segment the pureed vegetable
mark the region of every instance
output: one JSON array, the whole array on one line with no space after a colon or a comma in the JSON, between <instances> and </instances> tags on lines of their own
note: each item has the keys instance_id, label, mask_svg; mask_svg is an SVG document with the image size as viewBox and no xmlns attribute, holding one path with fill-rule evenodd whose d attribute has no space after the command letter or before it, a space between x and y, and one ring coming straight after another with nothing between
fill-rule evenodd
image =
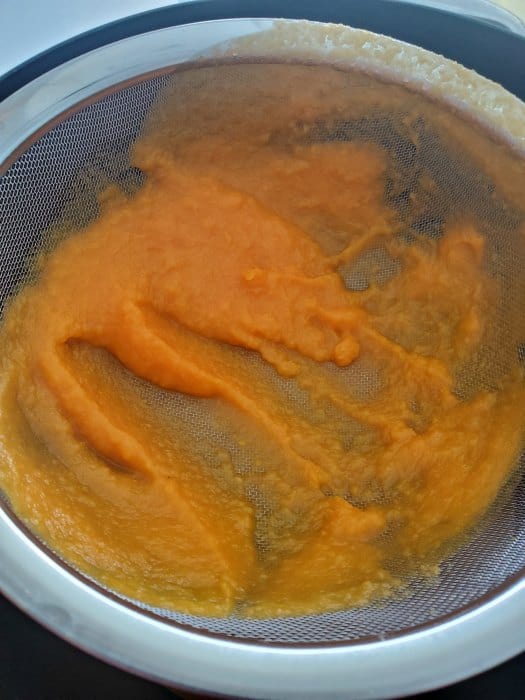
<instances>
[{"instance_id":1,"label":"pureed vegetable","mask_svg":"<svg viewBox=\"0 0 525 700\"><path fill-rule=\"evenodd\" d=\"M243 105L221 103L221 80L181 108L180 99L169 102L134 146L134 163L148 175L143 188L129 197L113 186L102 194L100 218L41 258L37 282L22 289L9 308L2 331L3 379L0 428L4 458L0 479L17 513L65 558L112 589L152 605L206 615L239 614L257 616L312 613L362 604L396 592L413 572L435 574L437 559L481 517L514 467L522 445L525 396L519 363L497 384L460 396L455 381L459 370L484 340L501 284L487 269L486 240L472 220L458 218L445 223L442 237L406 241L398 214L385 197L389 153L363 138L346 141L312 137L303 124L336 117L348 108L345 75L328 68L310 68L308 90L289 90L297 67L251 66L257 80L236 95ZM372 251L380 251L366 262L366 283L356 290L355 271Z\"/></svg>"}]
</instances>

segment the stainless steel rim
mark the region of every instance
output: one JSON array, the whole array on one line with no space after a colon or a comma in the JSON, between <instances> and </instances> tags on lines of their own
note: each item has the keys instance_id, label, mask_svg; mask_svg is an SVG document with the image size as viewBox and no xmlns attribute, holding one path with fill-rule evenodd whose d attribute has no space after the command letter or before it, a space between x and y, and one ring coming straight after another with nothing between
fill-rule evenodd
<instances>
[{"instance_id":1,"label":"stainless steel rim","mask_svg":"<svg viewBox=\"0 0 525 700\"><path fill-rule=\"evenodd\" d=\"M525 581L521 580L478 608L443 624L396 639L356 645L304 649L266 647L218 639L185 630L134 610L103 594L66 570L26 536L3 510L0 514L0 587L7 596L38 621L67 640L106 661L164 683L230 695L254 698L388 698L432 688L475 674L520 652L525 647Z\"/></svg>"},{"instance_id":2,"label":"stainless steel rim","mask_svg":"<svg viewBox=\"0 0 525 700\"><path fill-rule=\"evenodd\" d=\"M479 672L525 649L525 580L520 579L466 613L398 638L364 643L305 648L263 646L220 639L183 628L140 612L99 591L65 568L22 530L6 509L0 509L0 589L22 609L62 637L106 661L164 683L223 694L254 698L389 698L449 683ZM99 49L68 62L29 84L0 105L0 163L5 165L50 122L91 97L145 73L164 70L175 64L192 62L212 51L217 44L270 29L274 20L237 19L197 23L136 36Z\"/></svg>"}]
</instances>

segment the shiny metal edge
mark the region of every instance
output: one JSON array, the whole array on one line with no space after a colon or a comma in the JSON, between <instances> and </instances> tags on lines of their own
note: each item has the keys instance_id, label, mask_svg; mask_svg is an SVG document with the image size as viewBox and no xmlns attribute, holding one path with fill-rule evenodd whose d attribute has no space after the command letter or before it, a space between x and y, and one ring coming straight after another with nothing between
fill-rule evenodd
<instances>
[{"instance_id":1,"label":"shiny metal edge","mask_svg":"<svg viewBox=\"0 0 525 700\"><path fill-rule=\"evenodd\" d=\"M482 604L460 616L401 637L372 643L306 648L264 646L206 636L154 618L122 604L85 583L47 555L37 543L28 538L4 510L0 509L0 588L4 594L43 625L88 652L115 665L166 684L220 694L264 699L312 698L391 698L437 687L483 671L525 649L525 581L521 579ZM131 37L80 56L31 82L0 105L0 164L6 161L47 124L87 99L144 74L211 55L215 46L272 28L273 20L238 19L212 21L180 26Z\"/></svg>"},{"instance_id":2,"label":"shiny metal edge","mask_svg":"<svg viewBox=\"0 0 525 700\"><path fill-rule=\"evenodd\" d=\"M192 62L210 53L216 45L271 29L274 20L256 19L206 21L157 30L118 41L82 55L55 68L32 81L0 103L0 174L6 169L5 164L10 161L13 153L32 140L44 125L93 96L142 75L182 63Z\"/></svg>"},{"instance_id":3,"label":"shiny metal edge","mask_svg":"<svg viewBox=\"0 0 525 700\"><path fill-rule=\"evenodd\" d=\"M213 638L163 622L124 605L88 585L62 567L26 536L4 511L0 511L0 587L6 596L39 622L82 649L112 664L168 685L247 698L287 699L391 698L440 686L482 671L522 651L525 645L525 581L520 580L496 597L464 615L440 625L395 639L368 644L319 648L279 648Z\"/></svg>"}]
</instances>

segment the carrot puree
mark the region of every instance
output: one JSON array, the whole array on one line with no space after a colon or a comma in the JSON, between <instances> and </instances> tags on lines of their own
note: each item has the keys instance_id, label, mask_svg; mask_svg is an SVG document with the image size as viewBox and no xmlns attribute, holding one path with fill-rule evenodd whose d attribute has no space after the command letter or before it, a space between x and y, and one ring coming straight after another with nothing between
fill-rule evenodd
<instances>
[{"instance_id":1,"label":"carrot puree","mask_svg":"<svg viewBox=\"0 0 525 700\"><path fill-rule=\"evenodd\" d=\"M112 589L155 606L204 615L274 615L312 613L363 604L396 591L411 573L436 573L438 559L480 519L512 471L522 446L525 397L519 365L496 384L459 390L458 373L484 340L500 284L487 271L486 240L471 220L449 221L441 238L404 242L396 213L385 204L386 152L368 141L283 143L239 133L234 141L218 129L175 148L148 137L135 144L134 162L148 177L133 197L111 187L100 198L101 215L82 231L66 238L41 260L37 281L20 290L5 315L2 335L3 361L0 432L2 451L1 482L17 514L65 559ZM351 284L358 260L379 249L393 271L355 290Z\"/></svg>"}]
</instances>

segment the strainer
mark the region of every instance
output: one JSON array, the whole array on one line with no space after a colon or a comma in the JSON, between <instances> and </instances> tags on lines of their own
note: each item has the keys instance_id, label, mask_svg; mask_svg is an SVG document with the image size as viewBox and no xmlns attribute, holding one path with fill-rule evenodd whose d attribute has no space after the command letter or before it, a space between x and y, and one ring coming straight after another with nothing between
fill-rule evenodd
<instances>
[{"instance_id":1,"label":"strainer","mask_svg":"<svg viewBox=\"0 0 525 700\"><path fill-rule=\"evenodd\" d=\"M258 620L196 617L154 608L104 589L55 555L16 518L5 498L0 515L0 582L5 593L42 622L91 653L165 683L222 694L256 698L387 697L431 687L480 670L523 649L525 530L522 516L523 484L518 473L478 532L445 563L437 583L412 582L410 594L381 605L319 615ZM130 176L129 147L140 131L156 99L187 71L212 70L221 65L234 72L240 65L267 62L298 66L326 65L394 84L401 84L459 115L465 129L485 129L487 138L506 143L514 169L511 177L499 178L487 153L478 152L481 175L461 178L462 160L447 164L460 183L446 180L456 198L476 180L475 204L487 221L499 217L502 248L515 241L515 268L508 262L511 315L519 318L520 258L518 231L524 181L525 107L504 90L447 60L408 45L362 31L304 22L238 19L186 25L134 37L82 56L38 79L1 105L3 175L0 183L2 240L1 270L3 302L12 294L26 270L26 263L49 227L60 219L82 172L96 163L110 180ZM349 139L354 128L394 149L396 145L384 123L360 118L337 125ZM416 225L426 234L436 236L437 218L419 218ZM515 333L501 326L501 347L515 342ZM500 191L506 207L492 201L495 187ZM319 125L316 138L328 138ZM399 143L401 161L407 157ZM429 140L428 152L437 146Z\"/></svg>"}]
</instances>

